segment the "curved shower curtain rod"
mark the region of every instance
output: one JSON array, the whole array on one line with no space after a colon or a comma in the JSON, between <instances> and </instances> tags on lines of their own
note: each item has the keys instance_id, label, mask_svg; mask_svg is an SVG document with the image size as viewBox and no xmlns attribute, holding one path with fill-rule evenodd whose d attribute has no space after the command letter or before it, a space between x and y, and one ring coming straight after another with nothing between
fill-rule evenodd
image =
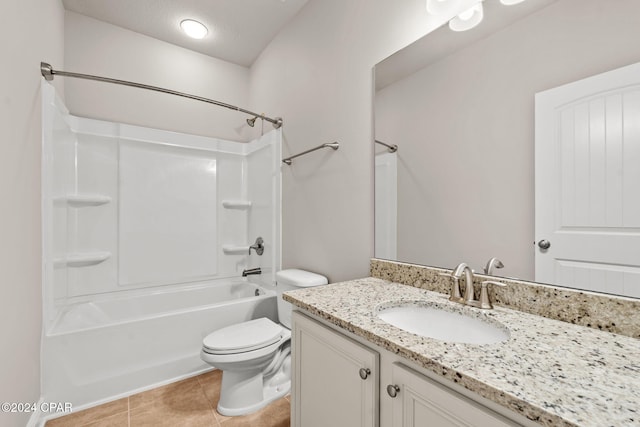
<instances>
[{"instance_id":1,"label":"curved shower curtain rod","mask_svg":"<svg viewBox=\"0 0 640 427\"><path fill-rule=\"evenodd\" d=\"M278 129L282 126L283 122L282 118L271 118L233 105L210 99L159 87L132 82L128 81L109 78L91 75L55 70L49 63L41 62L40 68L42 76L48 81L52 81L55 75L78 78L110 83L139 88L170 94L208 103L245 113L267 121L273 124L274 128Z\"/></svg>"}]
</instances>

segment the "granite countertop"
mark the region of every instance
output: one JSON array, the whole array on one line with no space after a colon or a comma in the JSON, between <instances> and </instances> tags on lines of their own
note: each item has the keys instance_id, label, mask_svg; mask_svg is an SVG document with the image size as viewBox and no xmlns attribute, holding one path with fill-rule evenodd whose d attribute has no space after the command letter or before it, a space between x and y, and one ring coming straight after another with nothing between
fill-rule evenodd
<instances>
[{"instance_id":1,"label":"granite countertop","mask_svg":"<svg viewBox=\"0 0 640 427\"><path fill-rule=\"evenodd\" d=\"M327 321L451 380L482 396L543 425L556 426L640 426L640 340L517 311L498 307L493 310L481 310L450 302L447 295L375 278L366 278L331 285L285 292L284 299ZM414 302L413 301L450 306L454 310L462 310L474 316L488 316L490 322L500 322L509 329L510 338L502 343L486 345L447 343L406 332L382 321L374 315L375 307L382 303Z\"/></svg>"}]
</instances>

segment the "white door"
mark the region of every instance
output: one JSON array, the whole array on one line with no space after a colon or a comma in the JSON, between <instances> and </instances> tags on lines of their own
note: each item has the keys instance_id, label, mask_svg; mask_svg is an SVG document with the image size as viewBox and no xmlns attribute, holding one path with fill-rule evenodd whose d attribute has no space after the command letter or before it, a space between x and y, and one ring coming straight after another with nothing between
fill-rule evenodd
<instances>
[{"instance_id":1,"label":"white door","mask_svg":"<svg viewBox=\"0 0 640 427\"><path fill-rule=\"evenodd\" d=\"M293 427L327 427L332 426L373 427L378 424L377 400L379 359L378 353L323 326L298 312L292 314L293 324L293 360L292 423Z\"/></svg>"},{"instance_id":2,"label":"white door","mask_svg":"<svg viewBox=\"0 0 640 427\"><path fill-rule=\"evenodd\" d=\"M536 94L535 101L535 234L536 242L535 269L536 281L630 296L640 297L640 64L635 64Z\"/></svg>"},{"instance_id":3,"label":"white door","mask_svg":"<svg viewBox=\"0 0 640 427\"><path fill-rule=\"evenodd\" d=\"M384 390L384 399L392 399L393 427L503 427L516 425L498 414L463 396L398 363L391 364L393 383Z\"/></svg>"}]
</instances>

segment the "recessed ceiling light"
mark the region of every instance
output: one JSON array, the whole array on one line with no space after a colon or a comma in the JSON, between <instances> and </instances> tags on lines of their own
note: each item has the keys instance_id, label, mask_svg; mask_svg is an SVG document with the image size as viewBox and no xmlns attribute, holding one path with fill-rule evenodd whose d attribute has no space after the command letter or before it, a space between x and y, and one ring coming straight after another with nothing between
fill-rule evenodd
<instances>
[{"instance_id":1,"label":"recessed ceiling light","mask_svg":"<svg viewBox=\"0 0 640 427\"><path fill-rule=\"evenodd\" d=\"M207 34L208 30L203 24L197 21L190 19L186 19L180 22L180 26L187 36L196 39L200 39L204 38Z\"/></svg>"}]
</instances>

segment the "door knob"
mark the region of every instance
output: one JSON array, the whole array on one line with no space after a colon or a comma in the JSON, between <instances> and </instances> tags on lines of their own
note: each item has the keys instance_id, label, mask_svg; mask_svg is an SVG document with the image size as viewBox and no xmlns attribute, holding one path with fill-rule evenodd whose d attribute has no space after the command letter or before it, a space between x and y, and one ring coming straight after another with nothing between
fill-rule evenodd
<instances>
[{"instance_id":1,"label":"door knob","mask_svg":"<svg viewBox=\"0 0 640 427\"><path fill-rule=\"evenodd\" d=\"M400 389L397 385L388 385L386 389L390 397L395 398L400 390Z\"/></svg>"},{"instance_id":2,"label":"door knob","mask_svg":"<svg viewBox=\"0 0 640 427\"><path fill-rule=\"evenodd\" d=\"M543 239L538 242L538 245L541 249L546 250L550 248L551 244L548 240Z\"/></svg>"},{"instance_id":3,"label":"door knob","mask_svg":"<svg viewBox=\"0 0 640 427\"><path fill-rule=\"evenodd\" d=\"M359 375L361 379L366 380L371 373L370 369L366 368L360 368L359 373Z\"/></svg>"}]
</instances>

